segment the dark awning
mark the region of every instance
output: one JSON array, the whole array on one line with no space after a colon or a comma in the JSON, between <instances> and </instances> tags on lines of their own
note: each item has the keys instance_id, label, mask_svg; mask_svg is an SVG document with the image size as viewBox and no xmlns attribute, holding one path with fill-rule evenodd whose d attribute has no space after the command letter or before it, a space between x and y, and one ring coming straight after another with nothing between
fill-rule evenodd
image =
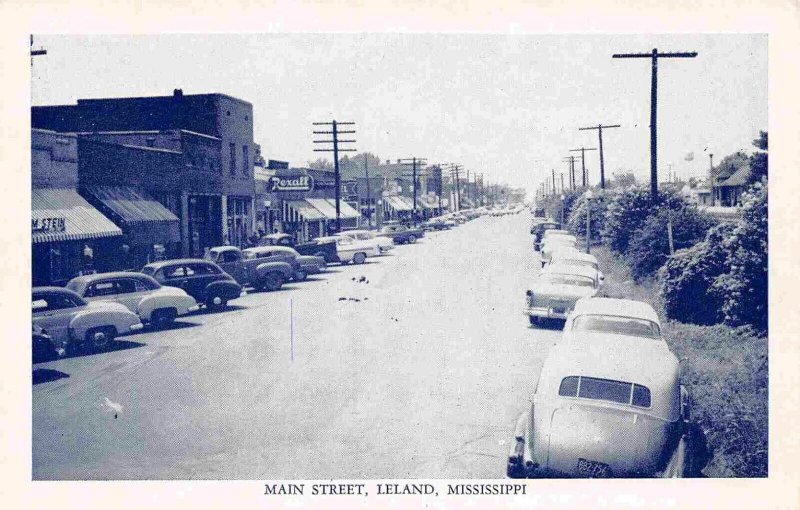
<instances>
[{"instance_id":1,"label":"dark awning","mask_svg":"<svg viewBox=\"0 0 800 510\"><path fill-rule=\"evenodd\" d=\"M82 189L82 192L95 201L99 207L121 226L132 243L139 244L162 244L180 241L179 218L156 200L143 191L128 186L91 186Z\"/></svg>"},{"instance_id":2,"label":"dark awning","mask_svg":"<svg viewBox=\"0 0 800 510\"><path fill-rule=\"evenodd\" d=\"M109 219L91 205L73 189L33 189L31 203L32 225L32 242L37 243L70 241L110 237L122 235L122 231Z\"/></svg>"}]
</instances>

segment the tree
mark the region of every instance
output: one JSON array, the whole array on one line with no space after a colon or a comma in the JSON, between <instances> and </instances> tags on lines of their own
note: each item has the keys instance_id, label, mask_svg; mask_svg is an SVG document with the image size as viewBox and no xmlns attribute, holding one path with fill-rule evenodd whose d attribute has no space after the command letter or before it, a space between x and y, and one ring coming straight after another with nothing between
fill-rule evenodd
<instances>
[{"instance_id":1,"label":"tree","mask_svg":"<svg viewBox=\"0 0 800 510\"><path fill-rule=\"evenodd\" d=\"M323 158L316 159L318 160L308 162L308 166L310 169L321 170L326 170L330 171L334 170L334 165L330 160Z\"/></svg>"},{"instance_id":2,"label":"tree","mask_svg":"<svg viewBox=\"0 0 800 510\"><path fill-rule=\"evenodd\" d=\"M753 144L759 151L754 153L749 159L750 171L748 182L750 184L759 182L768 177L768 133L762 130L758 139L753 140Z\"/></svg>"},{"instance_id":3,"label":"tree","mask_svg":"<svg viewBox=\"0 0 800 510\"><path fill-rule=\"evenodd\" d=\"M593 190L594 198L590 201L591 205L590 227L591 231L591 238L595 240L600 239L600 233L602 229L606 215L606 210L611 198L613 191L605 190ZM586 231L587 202L585 193L581 193L572 205L569 216L568 227L576 236L581 236L585 237Z\"/></svg>"},{"instance_id":4,"label":"tree","mask_svg":"<svg viewBox=\"0 0 800 510\"><path fill-rule=\"evenodd\" d=\"M630 171L622 171L618 172L614 172L611 185L612 188L626 188L631 186L635 186L637 183L634 173Z\"/></svg>"},{"instance_id":5,"label":"tree","mask_svg":"<svg viewBox=\"0 0 800 510\"><path fill-rule=\"evenodd\" d=\"M658 202L654 203L647 187L637 186L615 191L607 207L601 233L603 239L615 252L623 254L627 252L630 241L635 231L641 228L647 218L661 207L668 207L672 209L679 209L686 205L686 201L677 191L670 189L661 189Z\"/></svg>"}]
</instances>

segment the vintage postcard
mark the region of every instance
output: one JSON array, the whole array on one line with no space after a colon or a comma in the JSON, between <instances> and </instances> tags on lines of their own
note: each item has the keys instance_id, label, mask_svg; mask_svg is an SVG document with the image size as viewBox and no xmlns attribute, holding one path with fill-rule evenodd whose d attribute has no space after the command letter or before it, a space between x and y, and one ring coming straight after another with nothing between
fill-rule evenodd
<instances>
[{"instance_id":1,"label":"vintage postcard","mask_svg":"<svg viewBox=\"0 0 800 510\"><path fill-rule=\"evenodd\" d=\"M773 25L736 30L412 30L105 30L34 29L24 34L28 95L15 146L27 166L15 170L30 177L18 196L30 196L30 233L26 229L28 203L6 201L29 257L16 299L33 305L16 318L20 360L30 412L25 443L29 502L94 480L114 483L131 504L152 481L166 481L162 501L139 500L139 506L176 505L201 506L202 481L226 482L221 492L248 493L242 505L441 506L637 506L707 505L712 479L736 479L754 495L798 478L773 461L783 436L769 433L781 404L769 387L776 381L775 310L769 283L775 257L769 204L781 163L769 165L772 97ZM679 494L642 479L682 478ZM792 490L766 506L796 507Z\"/></svg>"}]
</instances>

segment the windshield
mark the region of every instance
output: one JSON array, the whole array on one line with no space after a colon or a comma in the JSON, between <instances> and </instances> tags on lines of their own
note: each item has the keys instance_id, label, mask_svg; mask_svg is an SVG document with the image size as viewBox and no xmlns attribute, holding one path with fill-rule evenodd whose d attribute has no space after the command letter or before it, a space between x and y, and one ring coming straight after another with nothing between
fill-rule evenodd
<instances>
[{"instance_id":1,"label":"windshield","mask_svg":"<svg viewBox=\"0 0 800 510\"><path fill-rule=\"evenodd\" d=\"M649 320L627 317L600 315L582 315L575 318L572 325L572 331L581 332L588 332L609 333L655 339L661 339L659 326L655 323Z\"/></svg>"},{"instance_id":2,"label":"windshield","mask_svg":"<svg viewBox=\"0 0 800 510\"><path fill-rule=\"evenodd\" d=\"M569 285L594 288L594 282L592 279L575 275L548 274L543 276L542 279L547 283L558 285Z\"/></svg>"}]
</instances>

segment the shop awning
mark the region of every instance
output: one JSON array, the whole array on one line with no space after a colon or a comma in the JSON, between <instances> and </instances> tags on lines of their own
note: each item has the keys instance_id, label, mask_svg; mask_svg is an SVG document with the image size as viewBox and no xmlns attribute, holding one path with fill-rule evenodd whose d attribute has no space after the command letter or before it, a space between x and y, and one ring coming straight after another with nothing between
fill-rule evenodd
<instances>
[{"instance_id":1,"label":"shop awning","mask_svg":"<svg viewBox=\"0 0 800 510\"><path fill-rule=\"evenodd\" d=\"M180 241L179 218L159 202L144 192L135 188L126 186L92 186L82 189L82 193L95 203L98 207L123 228L124 233L133 244L162 244Z\"/></svg>"},{"instance_id":2,"label":"shop awning","mask_svg":"<svg viewBox=\"0 0 800 510\"><path fill-rule=\"evenodd\" d=\"M305 221L315 221L325 219L326 216L305 200L298 200L296 201L288 201L286 202L289 208L297 213Z\"/></svg>"},{"instance_id":3,"label":"shop awning","mask_svg":"<svg viewBox=\"0 0 800 510\"><path fill-rule=\"evenodd\" d=\"M418 198L418 208L431 209L438 209L438 202L437 198L432 198L428 196L422 196Z\"/></svg>"},{"instance_id":4,"label":"shop awning","mask_svg":"<svg viewBox=\"0 0 800 510\"><path fill-rule=\"evenodd\" d=\"M122 235L122 230L100 212L92 206L73 189L33 189L31 205L32 223L32 242L37 243L70 241L110 237Z\"/></svg>"},{"instance_id":5,"label":"shop awning","mask_svg":"<svg viewBox=\"0 0 800 510\"><path fill-rule=\"evenodd\" d=\"M336 208L335 199L311 198L307 198L306 201L310 204L326 217L326 218L336 220ZM351 219L360 218L361 214L355 209L343 200L340 200L340 217L343 219Z\"/></svg>"},{"instance_id":6,"label":"shop awning","mask_svg":"<svg viewBox=\"0 0 800 510\"><path fill-rule=\"evenodd\" d=\"M401 212L411 211L414 209L412 204L410 200L406 200L405 197L399 196L390 196L384 198L389 207L396 211Z\"/></svg>"}]
</instances>

